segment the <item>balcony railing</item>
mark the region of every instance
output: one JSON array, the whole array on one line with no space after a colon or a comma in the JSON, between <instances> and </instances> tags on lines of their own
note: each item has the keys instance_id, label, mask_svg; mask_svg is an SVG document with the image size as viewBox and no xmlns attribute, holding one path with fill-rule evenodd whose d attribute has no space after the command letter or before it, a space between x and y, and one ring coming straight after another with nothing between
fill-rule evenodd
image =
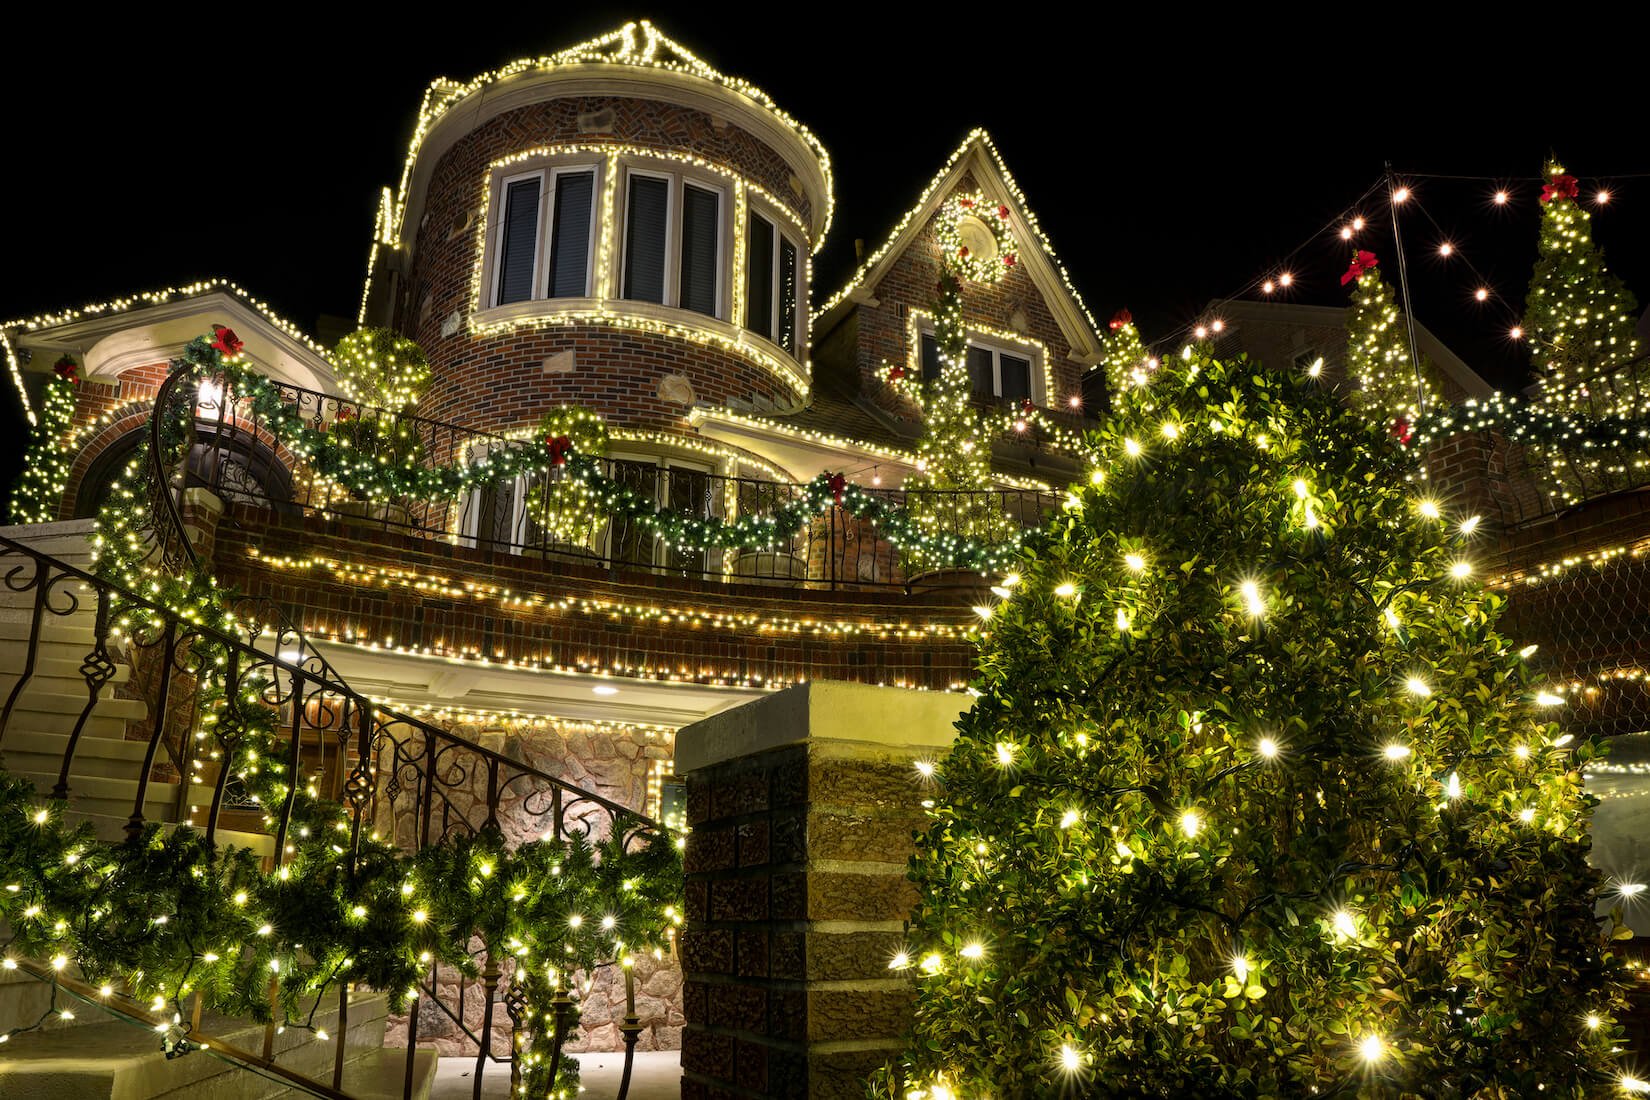
<instances>
[{"instance_id":1,"label":"balcony railing","mask_svg":"<svg viewBox=\"0 0 1650 1100\"><path fill-rule=\"evenodd\" d=\"M499 479L444 499L359 492L313 468L293 424L342 439L361 464L474 464L513 450L544 454L544 439L491 433L404 413L397 414L301 387L272 383L284 414L274 418L215 381L197 387L194 442L185 463L186 484L209 489L228 502L290 515L320 515L346 524L613 572L640 572L809 588L909 587L919 574L954 564L900 544L873 519L828 506L755 547L731 548L671 539L648 517L600 509L582 490L572 466L556 466ZM604 457L586 469L676 519L714 521L795 515L810 486L706 470L693 451L658 441L656 457ZM964 539L986 513L1002 517L992 528L1017 532L1041 526L1064 502L1058 494L1028 490L921 492L860 487L861 494L921 518L929 537Z\"/></svg>"}]
</instances>

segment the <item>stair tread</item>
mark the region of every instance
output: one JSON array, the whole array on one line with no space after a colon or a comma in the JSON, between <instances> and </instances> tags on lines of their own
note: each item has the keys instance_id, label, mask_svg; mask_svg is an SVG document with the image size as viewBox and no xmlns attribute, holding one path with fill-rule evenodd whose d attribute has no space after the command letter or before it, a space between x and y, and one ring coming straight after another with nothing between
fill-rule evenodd
<instances>
[{"instance_id":1,"label":"stair tread","mask_svg":"<svg viewBox=\"0 0 1650 1100\"><path fill-rule=\"evenodd\" d=\"M346 1063L341 1089L356 1100L402 1100L407 1055L403 1048L378 1048ZM413 1069L413 1088L411 1094L416 1100L428 1097L434 1082L439 1056L434 1050L420 1049L415 1054Z\"/></svg>"}]
</instances>

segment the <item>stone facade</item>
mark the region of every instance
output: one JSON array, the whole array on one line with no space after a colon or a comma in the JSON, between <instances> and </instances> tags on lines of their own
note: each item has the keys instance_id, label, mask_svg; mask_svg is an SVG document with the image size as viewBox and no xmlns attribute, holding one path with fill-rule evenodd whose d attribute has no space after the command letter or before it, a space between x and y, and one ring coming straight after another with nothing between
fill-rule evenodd
<instances>
[{"instance_id":1,"label":"stone facade","mask_svg":"<svg viewBox=\"0 0 1650 1100\"><path fill-rule=\"evenodd\" d=\"M926 824L912 761L944 752L966 700L817 681L686 727L678 737L678 769L686 778L690 832L686 856L688 917L680 948L685 972L682 1100L717 1098L843 1100L863 1098L865 1075L891 1058L910 1022L913 994L906 979L889 974L888 962L902 946L904 922L916 898L906 873L913 831Z\"/></svg>"}]
</instances>

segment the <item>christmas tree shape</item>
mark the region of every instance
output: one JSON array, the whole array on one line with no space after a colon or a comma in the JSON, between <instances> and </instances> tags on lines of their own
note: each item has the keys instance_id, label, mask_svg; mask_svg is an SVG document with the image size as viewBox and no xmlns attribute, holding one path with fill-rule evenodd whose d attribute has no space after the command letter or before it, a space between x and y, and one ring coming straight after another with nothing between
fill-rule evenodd
<instances>
[{"instance_id":1,"label":"christmas tree shape","mask_svg":"<svg viewBox=\"0 0 1650 1100\"><path fill-rule=\"evenodd\" d=\"M967 357L967 334L963 318L962 289L958 276L948 269L939 280L935 313L935 336L940 371L933 380L910 379L902 368L890 368L888 377L896 390L917 404L923 415L924 429L917 446L917 471L905 479L906 506L920 539L904 551L907 573L949 568L954 565L954 546L959 539L988 545L1006 542L1015 530L992 486L990 438L981 409L974 403Z\"/></svg>"},{"instance_id":2,"label":"christmas tree shape","mask_svg":"<svg viewBox=\"0 0 1650 1100\"><path fill-rule=\"evenodd\" d=\"M1370 251L1358 250L1341 282L1352 287L1352 299L1347 318L1347 376L1353 386L1349 398L1356 407L1384 424L1414 425L1420 413L1438 408L1439 398L1424 363L1419 370L1411 357L1408 328L1396 304L1394 292L1380 272L1378 257Z\"/></svg>"},{"instance_id":3,"label":"christmas tree shape","mask_svg":"<svg viewBox=\"0 0 1650 1100\"><path fill-rule=\"evenodd\" d=\"M1546 164L1538 258L1528 290L1523 330L1529 342L1543 403L1557 410L1595 415L1632 414L1650 409L1650 392L1643 389L1650 376L1635 330L1637 303L1620 279L1610 274L1591 235L1591 214L1578 202L1579 182L1554 160Z\"/></svg>"},{"instance_id":4,"label":"christmas tree shape","mask_svg":"<svg viewBox=\"0 0 1650 1100\"><path fill-rule=\"evenodd\" d=\"M1388 432L1301 377L1194 357L1166 362L1149 386L1128 391L1093 438L1099 464L1065 511L1028 545L985 624L973 705L948 758L918 765L931 822L911 862L920 900L892 969L914 978L917 1016L907 1052L873 1081L871 1095L913 1100L1038 1096L1575 1096L1612 1091L1622 966L1594 912L1600 877L1587 863L1589 805L1578 771L1596 747L1565 735L1530 683L1518 644L1496 630L1502 600L1472 579L1473 521L1417 495L1407 455Z\"/></svg>"},{"instance_id":5,"label":"christmas tree shape","mask_svg":"<svg viewBox=\"0 0 1650 1100\"><path fill-rule=\"evenodd\" d=\"M1108 391L1113 402L1125 391L1146 384L1155 364L1148 350L1143 343L1129 309L1121 309L1110 319L1102 350L1102 360L1105 368Z\"/></svg>"},{"instance_id":6,"label":"christmas tree shape","mask_svg":"<svg viewBox=\"0 0 1650 1100\"><path fill-rule=\"evenodd\" d=\"M21 471L13 485L9 506L10 523L44 523L57 519L59 505L70 476L72 452L68 439L78 401L79 367L71 357L64 355L54 365L54 373L45 386L39 415L30 436Z\"/></svg>"}]
</instances>

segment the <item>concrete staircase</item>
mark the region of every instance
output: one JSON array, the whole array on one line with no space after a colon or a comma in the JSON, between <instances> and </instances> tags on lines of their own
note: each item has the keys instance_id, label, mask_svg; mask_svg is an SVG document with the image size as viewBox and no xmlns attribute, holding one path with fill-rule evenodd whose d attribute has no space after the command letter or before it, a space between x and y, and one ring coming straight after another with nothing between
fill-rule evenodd
<instances>
[{"instance_id":1,"label":"concrete staircase","mask_svg":"<svg viewBox=\"0 0 1650 1100\"><path fill-rule=\"evenodd\" d=\"M0 1097L13 1100L252 1100L310 1095L259 1071L202 1050L167 1060L152 1029L58 990L55 1008L70 1010L72 1019L57 1017L38 1030L18 1034L0 1046ZM0 750L0 761L11 774L31 780L43 801L57 782L69 738L89 695L80 668L95 639L96 594L66 583L53 591L77 594L81 605L69 616L45 615L33 674L14 707ZM101 691L84 728L70 769L67 819L90 821L103 840L124 840L147 744L127 735L149 713L146 702L119 693L132 676L124 654L110 647L116 675ZM398 1100L403 1094L405 1050L383 1047L388 1002L383 995L360 991L351 997L342 1092L362 1100ZM34 591L16 592L0 583L0 707L17 683L28 654ZM92 521L75 521L0 528L1 535L90 573ZM34 1024L52 1009L52 986L20 971L0 971L0 1035ZM329 1083L336 1046L305 1031L288 1031L275 1038L276 1063ZM207 1014L199 1029L228 1045L261 1052L264 1026ZM173 829L179 803L179 780L153 776L145 796L144 817ZM273 856L273 837L219 827L218 842ZM415 1062L413 1098L428 1100L437 1055L432 1051L419 1051ZM21 580L32 576L33 561L14 554L0 560L0 573L22 566ZM212 788L192 782L185 807L210 805ZM315 1023L331 1035L338 1015L335 995Z\"/></svg>"},{"instance_id":2,"label":"concrete staircase","mask_svg":"<svg viewBox=\"0 0 1650 1100\"><path fill-rule=\"evenodd\" d=\"M66 582L53 590L54 605L71 593L79 598L79 607L68 616L44 615L34 673L17 702L0 748L0 761L13 775L31 780L42 797L47 797L57 781L72 730L88 698L88 686L79 669L95 641L96 593ZM132 676L123 654L111 644L115 678L102 689L77 746L69 777L71 819L91 821L101 839L121 840L137 795L138 775L148 745L127 737L133 725L148 716L144 700L122 696L121 688ZM0 705L13 689L26 661L35 592L16 592L0 584ZM92 569L91 520L72 521L0 528L0 534L84 571ZM145 797L144 816L149 821L168 823L176 820L180 786L175 778L152 778ZM251 848L266 857L274 851L271 837L257 833L219 830L222 843ZM212 788L191 783L187 805L207 806L212 798ZM7 561L23 565L25 578L31 575L32 563L13 555ZM167 763L163 749L156 762Z\"/></svg>"}]
</instances>

